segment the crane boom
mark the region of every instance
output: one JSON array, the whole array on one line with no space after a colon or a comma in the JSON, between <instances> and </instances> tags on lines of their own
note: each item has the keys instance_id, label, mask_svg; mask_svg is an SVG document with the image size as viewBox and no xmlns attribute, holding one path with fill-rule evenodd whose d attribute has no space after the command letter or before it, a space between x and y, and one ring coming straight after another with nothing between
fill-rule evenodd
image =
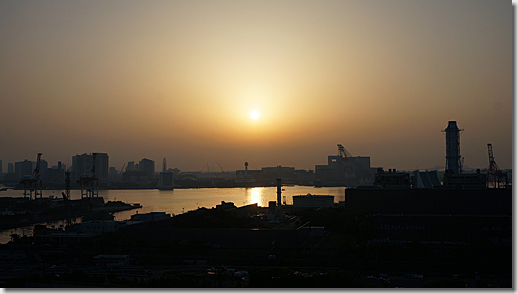
<instances>
[{"instance_id":1,"label":"crane boom","mask_svg":"<svg viewBox=\"0 0 518 294\"><path fill-rule=\"evenodd\" d=\"M217 163L220 168L222 173L224 172L222 167L219 163L218 161Z\"/></svg>"}]
</instances>

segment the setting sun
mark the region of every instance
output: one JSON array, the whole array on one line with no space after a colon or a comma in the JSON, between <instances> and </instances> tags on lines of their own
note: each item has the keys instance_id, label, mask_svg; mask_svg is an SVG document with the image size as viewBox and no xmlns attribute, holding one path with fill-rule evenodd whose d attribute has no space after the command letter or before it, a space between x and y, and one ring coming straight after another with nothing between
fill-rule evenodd
<instances>
[{"instance_id":1,"label":"setting sun","mask_svg":"<svg viewBox=\"0 0 518 294\"><path fill-rule=\"evenodd\" d=\"M250 115L252 119L256 120L258 119L260 115L258 111L252 111Z\"/></svg>"}]
</instances>

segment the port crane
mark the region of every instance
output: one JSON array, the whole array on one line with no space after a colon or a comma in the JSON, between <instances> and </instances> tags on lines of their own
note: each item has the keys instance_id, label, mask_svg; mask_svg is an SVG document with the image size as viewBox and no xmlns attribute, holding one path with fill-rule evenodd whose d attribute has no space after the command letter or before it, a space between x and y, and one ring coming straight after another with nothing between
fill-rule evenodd
<instances>
[{"instance_id":1,"label":"port crane","mask_svg":"<svg viewBox=\"0 0 518 294\"><path fill-rule=\"evenodd\" d=\"M71 225L74 221L75 223L75 219L76 218L72 219L70 210L70 206L69 202L70 198L70 172L68 169L65 173L65 192L62 192L62 195L65 209L67 213L67 217L66 221L67 225Z\"/></svg>"},{"instance_id":2,"label":"port crane","mask_svg":"<svg viewBox=\"0 0 518 294\"><path fill-rule=\"evenodd\" d=\"M222 167L219 163L218 161L217 163L220 168L222 173L224 172Z\"/></svg>"},{"instance_id":3,"label":"port crane","mask_svg":"<svg viewBox=\"0 0 518 294\"><path fill-rule=\"evenodd\" d=\"M508 186L508 180L507 173L500 170L494 158L492 145L493 144L489 143L487 145L488 149L489 163L487 184L489 188L504 188Z\"/></svg>"},{"instance_id":4,"label":"port crane","mask_svg":"<svg viewBox=\"0 0 518 294\"><path fill-rule=\"evenodd\" d=\"M80 185L81 191L81 198L87 198L98 197L98 179L95 175L95 167L96 157L97 153L93 153L93 161L92 166L91 173L83 174L81 175L79 180L78 181Z\"/></svg>"},{"instance_id":5,"label":"port crane","mask_svg":"<svg viewBox=\"0 0 518 294\"><path fill-rule=\"evenodd\" d=\"M33 191L34 193L34 199L36 199L38 195L42 198L42 180L41 180L39 172L40 168L40 162L42 153L38 153L37 158L36 166L34 170L32 175L25 175L20 182L24 188L24 197L28 197L26 196L29 195L29 199L32 199Z\"/></svg>"}]
</instances>

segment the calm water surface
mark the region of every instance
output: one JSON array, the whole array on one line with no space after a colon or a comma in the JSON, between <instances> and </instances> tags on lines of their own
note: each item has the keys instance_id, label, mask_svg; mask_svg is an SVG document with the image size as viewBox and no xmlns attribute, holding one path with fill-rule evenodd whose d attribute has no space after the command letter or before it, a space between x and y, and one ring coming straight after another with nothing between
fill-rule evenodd
<instances>
[{"instance_id":1,"label":"calm water surface","mask_svg":"<svg viewBox=\"0 0 518 294\"><path fill-rule=\"evenodd\" d=\"M222 201L229 202L233 202L237 207L241 206L256 203L260 206L267 207L269 201L276 201L277 197L276 192L276 187L257 187L255 188L212 188L190 189L160 190L154 189L132 190L99 190L99 196L104 198L104 202L111 201L122 201L128 203L140 203L143 208L133 210L114 213L115 220L125 220L135 213L164 212L171 214L179 214L202 207L210 208L214 207ZM345 187L325 187L319 188L303 186L284 186L282 192L283 200L288 204L292 204L292 196L309 194L328 195L334 195L335 202L343 201L345 198ZM22 235L32 235L33 226L32 226L0 232L0 243L7 243L10 239L10 234L14 233ZM0 191L0 197L19 197L23 196L23 191L19 190ZM60 198L62 190L43 190L43 196L46 197L53 195ZM71 199L80 199L80 190L71 190ZM57 227L65 225L63 221L48 223L48 225Z\"/></svg>"}]
</instances>

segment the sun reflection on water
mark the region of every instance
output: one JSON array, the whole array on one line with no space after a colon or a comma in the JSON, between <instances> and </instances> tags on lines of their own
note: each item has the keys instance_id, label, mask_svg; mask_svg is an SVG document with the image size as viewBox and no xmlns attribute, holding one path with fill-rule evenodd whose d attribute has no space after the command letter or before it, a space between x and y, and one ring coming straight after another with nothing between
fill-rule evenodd
<instances>
[{"instance_id":1,"label":"sun reflection on water","mask_svg":"<svg viewBox=\"0 0 518 294\"><path fill-rule=\"evenodd\" d=\"M252 204L256 203L260 206L263 206L263 200L264 202L263 196L263 192L264 188L260 187L253 187L255 188L246 189L247 197L248 204Z\"/></svg>"}]
</instances>

